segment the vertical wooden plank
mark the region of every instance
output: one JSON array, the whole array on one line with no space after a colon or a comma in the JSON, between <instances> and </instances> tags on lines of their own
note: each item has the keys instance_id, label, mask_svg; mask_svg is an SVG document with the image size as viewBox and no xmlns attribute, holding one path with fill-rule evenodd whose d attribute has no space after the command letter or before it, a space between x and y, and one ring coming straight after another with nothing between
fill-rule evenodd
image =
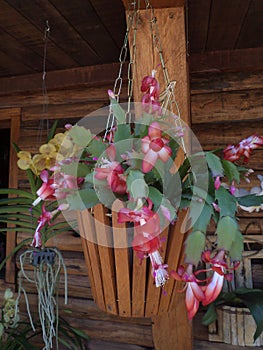
<instances>
[{"instance_id":1,"label":"vertical wooden plank","mask_svg":"<svg viewBox=\"0 0 263 350\"><path fill-rule=\"evenodd\" d=\"M133 252L133 264L132 271L133 269L132 282L132 316L135 317L143 317L144 315L145 310L146 286L146 280L147 276L146 271L147 263L145 258L141 262L134 251Z\"/></svg>"},{"instance_id":2,"label":"vertical wooden plank","mask_svg":"<svg viewBox=\"0 0 263 350\"><path fill-rule=\"evenodd\" d=\"M20 109L14 109L14 114L10 118L10 144L9 167L9 188L17 188L18 180L18 174L17 159L16 152L12 145L14 143L18 143L20 131L20 116L21 112ZM7 283L15 283L16 278L15 273L15 258L13 257L7 261L6 266L6 270L5 279ZM6 240L6 256L8 256L14 249L16 245L16 232L8 232ZM11 227L11 224L7 226Z\"/></svg>"},{"instance_id":3,"label":"vertical wooden plank","mask_svg":"<svg viewBox=\"0 0 263 350\"><path fill-rule=\"evenodd\" d=\"M79 213L80 220L79 224L80 233L82 237L82 243L85 256L88 273L90 279L93 296L95 301L99 308L105 311L104 292L102 281L102 275L100 259L97 246L95 234L94 220L92 217L90 212L87 209Z\"/></svg>"},{"instance_id":4,"label":"vertical wooden plank","mask_svg":"<svg viewBox=\"0 0 263 350\"><path fill-rule=\"evenodd\" d=\"M116 200L113 204L112 209L112 218L113 234L114 246L115 266L117 287L118 309L120 316L131 316L131 288L130 284L129 253L129 245L126 227L125 223L120 224L117 220L117 214L119 210L123 205L120 200Z\"/></svg>"},{"instance_id":5,"label":"vertical wooden plank","mask_svg":"<svg viewBox=\"0 0 263 350\"><path fill-rule=\"evenodd\" d=\"M150 263L149 265L148 280L147 291L146 302L145 311L145 315L146 317L150 317L157 314L158 313L161 294L164 294L164 290L166 293L166 287L165 285L163 290L160 286L157 288L154 283L154 280L152 274L152 267ZM168 239L169 230L169 226L165 228L165 230L161 233L160 238L161 242L162 240L162 247L161 252L160 252L162 256L164 261L165 261L166 252ZM169 298L169 296L166 297Z\"/></svg>"},{"instance_id":6,"label":"vertical wooden plank","mask_svg":"<svg viewBox=\"0 0 263 350\"><path fill-rule=\"evenodd\" d=\"M180 7L157 9L155 11L159 32L162 44L164 59L171 80L176 80L175 96L179 106L182 119L187 123L190 124L189 103L189 88L188 69L186 59L185 20L184 6ZM155 348L159 350L175 350L192 349L192 333L191 326L186 316L186 311L183 296L177 298L176 311L168 312L153 318L153 333ZM160 62L160 58L158 52L154 48L150 39L149 11L145 10L140 10L140 23L137 31L136 48L137 53L134 74L134 102L141 102L141 95L140 88L143 77L150 74L152 70L157 68L157 77L164 90L161 67L156 68ZM167 286L171 285L174 281L169 281ZM173 330L171 333L171 324L174 324ZM183 240L181 236L178 239L182 239L180 249L181 249ZM132 56L132 40L130 44ZM177 259L181 259L178 254ZM179 235L178 232L174 235Z\"/></svg>"},{"instance_id":7,"label":"vertical wooden plank","mask_svg":"<svg viewBox=\"0 0 263 350\"><path fill-rule=\"evenodd\" d=\"M103 284L105 305L106 311L110 313L117 314L118 312L116 290L115 265L113 252L113 248L112 233L110 229L110 224L108 215L106 216L107 212L106 208L101 204L99 204L94 207L94 213L96 234L99 254L101 267Z\"/></svg>"}]
</instances>

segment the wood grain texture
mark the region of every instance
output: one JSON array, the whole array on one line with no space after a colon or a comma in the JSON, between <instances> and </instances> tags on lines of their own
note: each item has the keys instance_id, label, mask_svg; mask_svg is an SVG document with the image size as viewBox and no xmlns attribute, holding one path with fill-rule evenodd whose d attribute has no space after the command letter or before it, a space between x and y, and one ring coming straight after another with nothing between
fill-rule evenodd
<instances>
[{"instance_id":1,"label":"wood grain texture","mask_svg":"<svg viewBox=\"0 0 263 350\"><path fill-rule=\"evenodd\" d=\"M175 92L175 97L178 102L183 121L187 123L190 123L189 104L189 94L188 71L186 60L186 47L185 34L184 11L183 7L168 9L159 9L155 10L155 14L162 43L164 59L169 73L170 79L177 81ZM177 306L180 312L168 312L170 296L174 285L173 281L169 281L165 286L168 295L161 294L159 309L159 315L153 318L153 335L155 348L158 350L172 350L175 348L179 350L188 349L192 349L192 338L191 327L184 316L186 314L184 301L182 298ZM143 77L150 74L152 70L156 67L160 59L157 52L153 48L150 38L150 27L148 22L147 11L142 10L140 13L140 23L136 37L137 54L136 55L136 62L140 62L140 64L135 64L134 77L134 101L141 101L140 85ZM176 251L167 256L164 262L176 269L177 264L173 264L175 259L178 263L180 259L183 237L176 232L175 239L177 244ZM164 85L160 69L157 74L157 78L160 82L161 90ZM172 323L180 330L180 334L169 330ZM174 31L169 30L173 26ZM151 297L150 289L148 290Z\"/></svg>"},{"instance_id":2,"label":"wood grain texture","mask_svg":"<svg viewBox=\"0 0 263 350\"><path fill-rule=\"evenodd\" d=\"M151 3L152 7L157 9L160 8L171 8L179 6L180 7L184 5L185 4L185 0L152 0ZM124 6L126 10L129 8L130 0L122 0ZM145 5L144 1L142 1L140 7L140 9L145 9Z\"/></svg>"},{"instance_id":3,"label":"wood grain texture","mask_svg":"<svg viewBox=\"0 0 263 350\"><path fill-rule=\"evenodd\" d=\"M114 253L115 263L115 267L118 304L118 309L119 315L127 317L131 316L131 279L130 266L129 241L128 230L125 223L118 223L118 211L123 207L123 203L117 199L112 206L112 222ZM136 281L136 283L140 283L140 281Z\"/></svg>"}]
</instances>

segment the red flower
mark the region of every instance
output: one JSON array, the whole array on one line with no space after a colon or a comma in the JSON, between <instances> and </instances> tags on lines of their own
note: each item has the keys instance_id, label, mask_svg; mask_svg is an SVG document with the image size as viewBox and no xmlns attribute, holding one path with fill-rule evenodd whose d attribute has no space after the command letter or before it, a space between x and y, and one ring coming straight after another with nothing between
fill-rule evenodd
<instances>
[{"instance_id":1,"label":"red flower","mask_svg":"<svg viewBox=\"0 0 263 350\"><path fill-rule=\"evenodd\" d=\"M168 161L169 157L171 156L172 152L171 147L167 146L168 140L162 137L162 133L158 122L153 122L149 127L148 132L148 136L145 136L142 140L142 151L145 155L143 160L142 167L143 172L146 173L150 171L154 166L158 158L164 162Z\"/></svg>"},{"instance_id":2,"label":"red flower","mask_svg":"<svg viewBox=\"0 0 263 350\"><path fill-rule=\"evenodd\" d=\"M178 272L172 271L170 275L177 280L186 282L186 284L183 290L187 289L186 290L185 302L188 314L188 319L191 320L195 315L198 310L200 302L204 300L205 299L205 295L202 288L197 284L201 281L197 280L197 279L193 273L193 266L189 264L186 270L183 266L178 267Z\"/></svg>"},{"instance_id":3,"label":"red flower","mask_svg":"<svg viewBox=\"0 0 263 350\"><path fill-rule=\"evenodd\" d=\"M263 139L262 137L255 134L247 138L241 141L240 141L238 145L231 145L227 146L225 150L223 151L224 155L224 159L233 162L240 159L243 155L244 159L244 163L248 162L253 149L255 149L263 145Z\"/></svg>"},{"instance_id":4,"label":"red flower","mask_svg":"<svg viewBox=\"0 0 263 350\"><path fill-rule=\"evenodd\" d=\"M105 158L104 157L101 161L101 166L95 168L95 178L99 180L107 180L107 182L112 191L119 194L124 194L127 192L126 177L122 174L124 174L124 170L119 162L118 162L114 160L116 156L116 150L114 145L112 144L107 148L106 152L109 158L109 160Z\"/></svg>"},{"instance_id":5,"label":"red flower","mask_svg":"<svg viewBox=\"0 0 263 350\"><path fill-rule=\"evenodd\" d=\"M43 181L42 185L38 190L37 192L36 192L39 197L33 202L33 205L36 206L41 200L45 201L46 200L54 200L57 198L54 196L55 188L54 180L53 178L49 178L49 174L47 170L43 170L40 175L41 180Z\"/></svg>"}]
</instances>

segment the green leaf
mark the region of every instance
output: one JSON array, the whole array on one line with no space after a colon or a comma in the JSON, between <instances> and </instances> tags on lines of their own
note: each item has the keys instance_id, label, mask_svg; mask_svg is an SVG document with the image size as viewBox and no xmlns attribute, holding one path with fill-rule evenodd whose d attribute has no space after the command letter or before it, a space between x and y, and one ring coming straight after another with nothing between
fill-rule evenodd
<instances>
[{"instance_id":1,"label":"green leaf","mask_svg":"<svg viewBox=\"0 0 263 350\"><path fill-rule=\"evenodd\" d=\"M136 200L139 198L147 198L148 196L149 191L147 183L145 182L144 175L141 171L137 170L130 170L126 181L128 190L132 198Z\"/></svg>"},{"instance_id":2,"label":"green leaf","mask_svg":"<svg viewBox=\"0 0 263 350\"><path fill-rule=\"evenodd\" d=\"M206 160L211 171L213 175L213 177L219 176L223 176L224 172L222 164L220 158L211 152L206 152L205 154Z\"/></svg>"},{"instance_id":3,"label":"green leaf","mask_svg":"<svg viewBox=\"0 0 263 350\"><path fill-rule=\"evenodd\" d=\"M69 135L70 135L74 143L75 143L80 146L85 147L89 144L92 139L93 136L90 130L85 128L85 127L77 125L74 125L69 131Z\"/></svg>"},{"instance_id":4,"label":"green leaf","mask_svg":"<svg viewBox=\"0 0 263 350\"><path fill-rule=\"evenodd\" d=\"M15 195L32 199L34 200L35 199L35 195L27 191L21 190L14 188L9 188L7 189L0 189L0 195Z\"/></svg>"},{"instance_id":5,"label":"green leaf","mask_svg":"<svg viewBox=\"0 0 263 350\"><path fill-rule=\"evenodd\" d=\"M130 124L120 124L122 125L118 125L117 129L114 135L114 143L116 143L123 140L127 140L131 138L131 129ZM125 150L128 151L130 151L130 149Z\"/></svg>"},{"instance_id":6,"label":"green leaf","mask_svg":"<svg viewBox=\"0 0 263 350\"><path fill-rule=\"evenodd\" d=\"M233 242L229 251L229 254L233 261L242 259L242 253L244 249L244 242L243 244L244 239L243 236L240 231L237 230L235 236L235 238Z\"/></svg>"},{"instance_id":7,"label":"green leaf","mask_svg":"<svg viewBox=\"0 0 263 350\"><path fill-rule=\"evenodd\" d=\"M229 251L236 237L236 234L238 230L238 226L236 222L233 218L229 216L227 216L220 218L220 219L217 226L216 233L218 237L217 242L218 240L218 249L223 249Z\"/></svg>"},{"instance_id":8,"label":"green leaf","mask_svg":"<svg viewBox=\"0 0 263 350\"><path fill-rule=\"evenodd\" d=\"M103 154L108 146L107 144L102 142L102 140L93 139L87 148L87 150L91 155L93 157L100 158Z\"/></svg>"},{"instance_id":9,"label":"green leaf","mask_svg":"<svg viewBox=\"0 0 263 350\"><path fill-rule=\"evenodd\" d=\"M185 249L186 259L185 258L186 263L192 264L197 266L201 258L201 255L205 247L205 235L200 231L194 231L192 232L191 232L186 241L185 245L186 245Z\"/></svg>"},{"instance_id":10,"label":"green leaf","mask_svg":"<svg viewBox=\"0 0 263 350\"><path fill-rule=\"evenodd\" d=\"M94 189L89 188L85 188L76 192L76 193L67 197L68 204L70 205L69 210L82 210L86 208L90 208L96 205L99 201L98 197Z\"/></svg>"},{"instance_id":11,"label":"green leaf","mask_svg":"<svg viewBox=\"0 0 263 350\"><path fill-rule=\"evenodd\" d=\"M57 128L58 122L58 120L54 121L54 122L47 137L47 144L54 136Z\"/></svg>"},{"instance_id":12,"label":"green leaf","mask_svg":"<svg viewBox=\"0 0 263 350\"><path fill-rule=\"evenodd\" d=\"M240 197L237 197L237 200L240 205L247 207L251 207L255 206L255 207L259 206L263 204L263 195L258 196L256 195L251 194L249 195L244 196Z\"/></svg>"},{"instance_id":13,"label":"green leaf","mask_svg":"<svg viewBox=\"0 0 263 350\"><path fill-rule=\"evenodd\" d=\"M231 183L234 179L238 184L240 181L240 175L237 166L233 163L227 160L221 160L222 164L224 169L225 175Z\"/></svg>"},{"instance_id":14,"label":"green leaf","mask_svg":"<svg viewBox=\"0 0 263 350\"><path fill-rule=\"evenodd\" d=\"M225 188L221 186L218 190L215 191L215 198L217 199L220 210L220 217L229 216L230 216L234 217L237 209L237 199L229 193L229 191L225 189Z\"/></svg>"},{"instance_id":15,"label":"green leaf","mask_svg":"<svg viewBox=\"0 0 263 350\"><path fill-rule=\"evenodd\" d=\"M155 210L157 210L161 204L162 203L163 195L156 187L150 186L149 187L149 197L153 203Z\"/></svg>"},{"instance_id":16,"label":"green leaf","mask_svg":"<svg viewBox=\"0 0 263 350\"><path fill-rule=\"evenodd\" d=\"M84 177L90 172L90 168L87 164L78 162L72 162L72 163L65 165L62 166L61 169L62 172L68 175L72 175L78 177Z\"/></svg>"},{"instance_id":17,"label":"green leaf","mask_svg":"<svg viewBox=\"0 0 263 350\"><path fill-rule=\"evenodd\" d=\"M111 102L111 106L114 116L116 119L118 124L124 124L126 121L126 114L122 107L119 104L116 100L116 99L111 98L110 100Z\"/></svg>"},{"instance_id":18,"label":"green leaf","mask_svg":"<svg viewBox=\"0 0 263 350\"><path fill-rule=\"evenodd\" d=\"M216 308L214 304L215 303L210 303L212 304L209 304L206 312L202 319L202 324L206 326L207 326L213 322L217 319L217 315Z\"/></svg>"},{"instance_id":19,"label":"green leaf","mask_svg":"<svg viewBox=\"0 0 263 350\"><path fill-rule=\"evenodd\" d=\"M205 203L204 205L201 203L195 203L195 205L203 205L203 210L202 210L200 215L194 224L193 228L195 229L193 230L201 231L204 233L206 233L207 227L211 219L211 216L213 211L212 206ZM192 207L191 210L193 210Z\"/></svg>"}]
</instances>

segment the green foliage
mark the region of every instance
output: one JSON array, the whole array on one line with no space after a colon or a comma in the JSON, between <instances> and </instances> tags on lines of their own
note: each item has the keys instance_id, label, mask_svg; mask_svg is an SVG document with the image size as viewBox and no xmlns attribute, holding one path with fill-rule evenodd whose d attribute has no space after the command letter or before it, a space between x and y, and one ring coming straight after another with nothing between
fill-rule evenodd
<instances>
[{"instance_id":1,"label":"green foliage","mask_svg":"<svg viewBox=\"0 0 263 350\"><path fill-rule=\"evenodd\" d=\"M222 186L216 191L215 192L215 198L218 202L218 203L220 210L220 217L229 216L234 217L237 209L237 201L235 197L231 195L229 191L223 187Z\"/></svg>"},{"instance_id":2,"label":"green foliage","mask_svg":"<svg viewBox=\"0 0 263 350\"><path fill-rule=\"evenodd\" d=\"M186 262L187 263L195 265L198 265L199 261L200 261L202 252L204 251L205 245L205 236L203 232L196 230L198 231L195 231L191 232L187 239L185 244Z\"/></svg>"},{"instance_id":3,"label":"green foliage","mask_svg":"<svg viewBox=\"0 0 263 350\"><path fill-rule=\"evenodd\" d=\"M213 175L213 177L219 176L223 176L224 171L223 168L220 158L213 153L211 152L206 152L206 154L205 154L209 169L210 169Z\"/></svg>"}]
</instances>

